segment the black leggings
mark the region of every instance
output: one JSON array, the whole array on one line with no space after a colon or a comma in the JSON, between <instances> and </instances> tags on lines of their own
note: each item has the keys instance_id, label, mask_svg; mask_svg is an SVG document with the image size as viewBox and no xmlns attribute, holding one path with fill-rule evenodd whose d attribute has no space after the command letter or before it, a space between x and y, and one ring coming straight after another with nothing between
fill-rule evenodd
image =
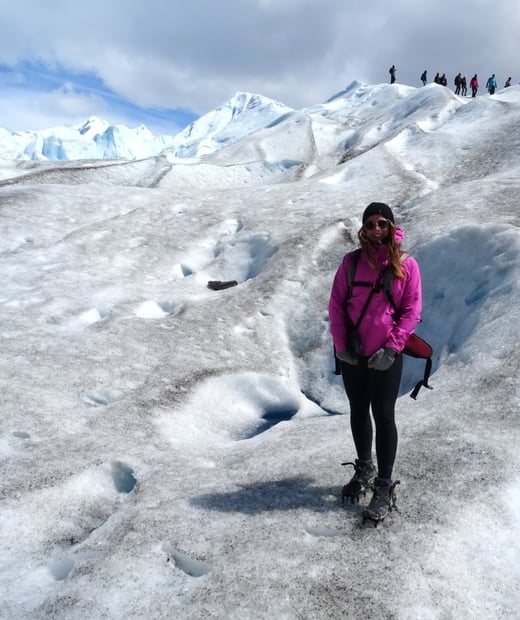
<instances>
[{"instance_id":1,"label":"black leggings","mask_svg":"<svg viewBox=\"0 0 520 620\"><path fill-rule=\"evenodd\" d=\"M371 460L373 432L370 411L371 405L376 431L376 450L378 469L378 477L386 479L391 479L397 448L398 436L395 420L395 403L397 398L401 380L403 363L402 354L399 354L390 368L386 371L368 370L366 358L361 361L360 365L354 366L342 362L342 375L345 388L350 405L350 418L352 434L359 460Z\"/></svg>"}]
</instances>

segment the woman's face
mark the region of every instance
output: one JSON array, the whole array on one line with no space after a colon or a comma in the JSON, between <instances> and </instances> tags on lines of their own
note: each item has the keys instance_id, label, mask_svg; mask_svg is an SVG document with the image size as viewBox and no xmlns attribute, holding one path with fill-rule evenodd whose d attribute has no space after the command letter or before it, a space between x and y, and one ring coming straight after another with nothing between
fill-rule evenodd
<instances>
[{"instance_id":1,"label":"woman's face","mask_svg":"<svg viewBox=\"0 0 520 620\"><path fill-rule=\"evenodd\" d=\"M371 243L379 244L385 241L388 237L390 233L390 222L381 215L371 215L368 219L364 226L366 236Z\"/></svg>"}]
</instances>

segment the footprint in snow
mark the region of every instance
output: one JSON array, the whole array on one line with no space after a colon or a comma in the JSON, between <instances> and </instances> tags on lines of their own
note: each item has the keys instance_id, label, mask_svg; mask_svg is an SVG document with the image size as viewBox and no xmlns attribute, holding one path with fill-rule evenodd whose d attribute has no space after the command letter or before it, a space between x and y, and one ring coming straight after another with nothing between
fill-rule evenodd
<instances>
[{"instance_id":1,"label":"footprint in snow","mask_svg":"<svg viewBox=\"0 0 520 620\"><path fill-rule=\"evenodd\" d=\"M136 309L135 312L136 316L146 319L160 319L177 314L180 310L181 306L170 301L159 302L151 300L142 302Z\"/></svg>"},{"instance_id":2,"label":"footprint in snow","mask_svg":"<svg viewBox=\"0 0 520 620\"><path fill-rule=\"evenodd\" d=\"M118 493L131 493L137 482L133 468L124 462L114 461L111 465L111 470L112 480Z\"/></svg>"},{"instance_id":3,"label":"footprint in snow","mask_svg":"<svg viewBox=\"0 0 520 620\"><path fill-rule=\"evenodd\" d=\"M84 542L103 526L117 509L119 503L115 498L114 491L118 494L129 494L138 482L134 470L130 465L121 461L114 461L98 469L86 471L68 482L62 489L62 500L71 516L69 520L61 521L56 525L51 516L53 532L55 536L55 545L58 549L47 563L47 568L54 580L63 581L70 576L82 554L80 545Z\"/></svg>"},{"instance_id":4,"label":"footprint in snow","mask_svg":"<svg viewBox=\"0 0 520 620\"><path fill-rule=\"evenodd\" d=\"M57 581L63 581L69 576L75 565L74 559L68 555L62 555L64 556L59 556L52 559L47 563L47 567L49 570L53 578Z\"/></svg>"},{"instance_id":5,"label":"footprint in snow","mask_svg":"<svg viewBox=\"0 0 520 620\"><path fill-rule=\"evenodd\" d=\"M95 406L104 406L116 401L120 399L122 395L118 390L113 390L106 388L98 388L90 391L86 393L84 399L87 404Z\"/></svg>"},{"instance_id":6,"label":"footprint in snow","mask_svg":"<svg viewBox=\"0 0 520 620\"><path fill-rule=\"evenodd\" d=\"M167 561L173 560L175 566L189 576L197 578L203 576L212 570L212 566L208 562L195 559L169 545L164 545L163 549L167 555Z\"/></svg>"},{"instance_id":7,"label":"footprint in snow","mask_svg":"<svg viewBox=\"0 0 520 620\"><path fill-rule=\"evenodd\" d=\"M71 323L72 327L81 329L108 319L112 313L111 309L104 307L95 307L87 310L79 314L79 315L72 319Z\"/></svg>"}]
</instances>

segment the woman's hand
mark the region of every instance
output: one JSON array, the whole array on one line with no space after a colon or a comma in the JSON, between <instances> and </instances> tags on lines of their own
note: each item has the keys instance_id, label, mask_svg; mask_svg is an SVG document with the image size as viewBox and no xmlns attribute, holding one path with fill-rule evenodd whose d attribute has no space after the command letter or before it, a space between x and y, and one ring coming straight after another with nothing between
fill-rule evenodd
<instances>
[{"instance_id":1,"label":"woman's hand","mask_svg":"<svg viewBox=\"0 0 520 620\"><path fill-rule=\"evenodd\" d=\"M380 371L385 371L389 369L393 363L397 354L396 350L390 347L383 347L378 350L369 358L368 363L368 368Z\"/></svg>"},{"instance_id":2,"label":"woman's hand","mask_svg":"<svg viewBox=\"0 0 520 620\"><path fill-rule=\"evenodd\" d=\"M336 357L342 361L348 364L353 365L358 365L358 358L354 355L348 351L344 351L342 352L336 353Z\"/></svg>"}]
</instances>

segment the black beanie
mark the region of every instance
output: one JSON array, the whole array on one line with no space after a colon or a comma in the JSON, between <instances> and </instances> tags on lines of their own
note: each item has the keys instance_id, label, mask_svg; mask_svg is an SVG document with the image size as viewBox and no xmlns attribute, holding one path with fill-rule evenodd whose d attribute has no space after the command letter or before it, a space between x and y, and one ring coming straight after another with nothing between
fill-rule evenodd
<instances>
[{"instance_id":1,"label":"black beanie","mask_svg":"<svg viewBox=\"0 0 520 620\"><path fill-rule=\"evenodd\" d=\"M394 217L391 208L387 204L378 202L371 202L366 208L363 214L362 219L363 225L367 222L368 218L374 215L380 215L394 223Z\"/></svg>"}]
</instances>

